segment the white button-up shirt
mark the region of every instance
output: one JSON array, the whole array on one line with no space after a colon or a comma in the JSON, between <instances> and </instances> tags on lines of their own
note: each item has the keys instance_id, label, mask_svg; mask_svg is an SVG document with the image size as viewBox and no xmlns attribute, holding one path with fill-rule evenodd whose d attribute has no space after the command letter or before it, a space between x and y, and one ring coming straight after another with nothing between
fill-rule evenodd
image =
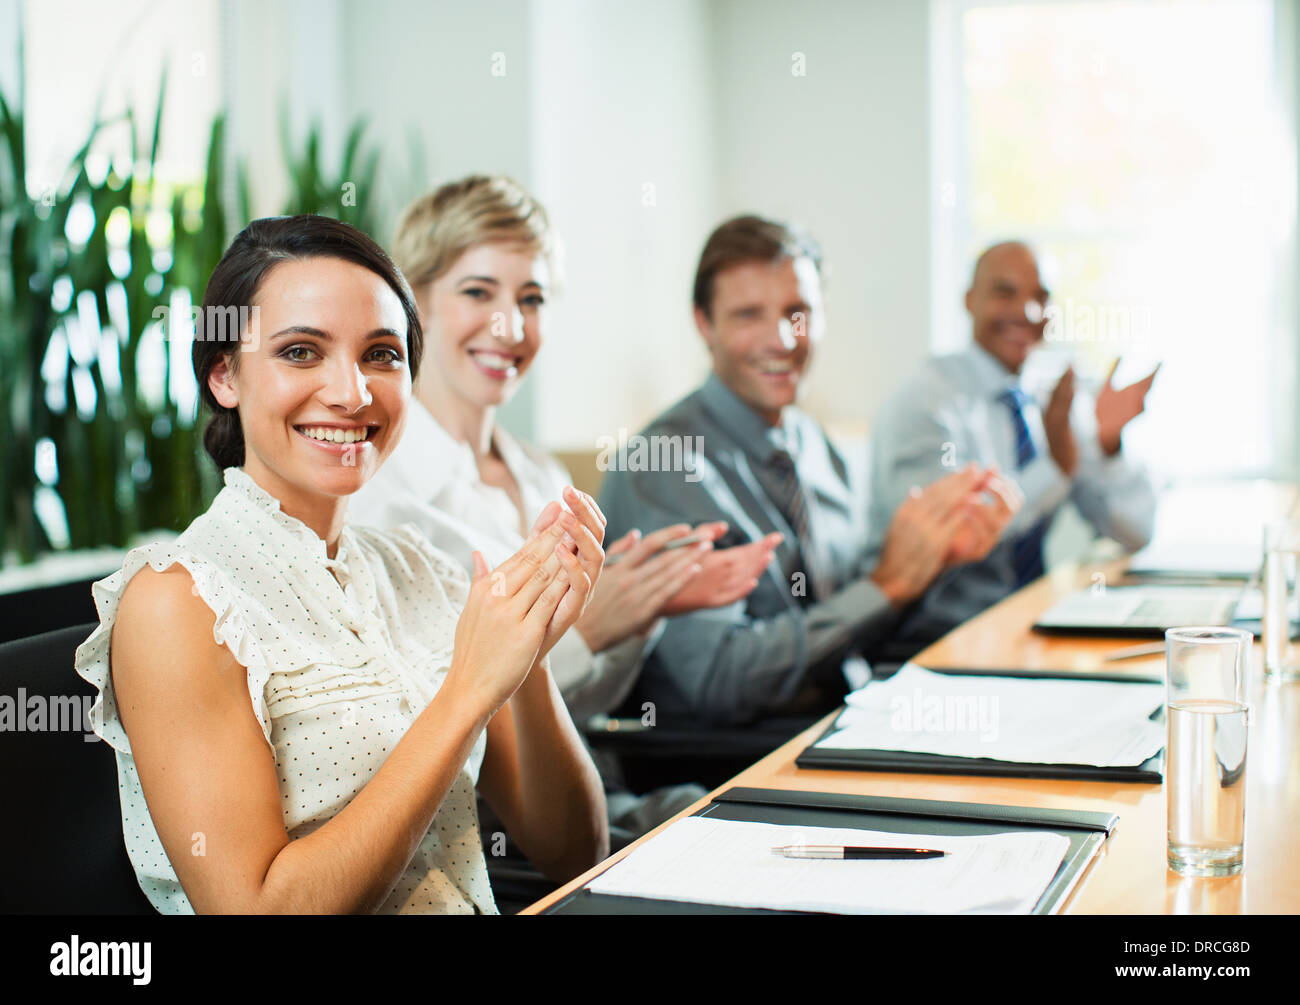
<instances>
[{"instance_id":1,"label":"white button-up shirt","mask_svg":"<svg viewBox=\"0 0 1300 1005\"><path fill-rule=\"evenodd\" d=\"M211 506L177 538L132 549L121 570L93 585L100 625L76 653L76 672L100 690L91 712L94 732L116 749L125 845L144 893L161 913L192 913L192 907L154 829L114 696L109 662L111 634L118 605L129 580L147 564L158 572L180 563L193 578L195 591L215 615L214 636L247 670L250 701L274 756L286 829L295 840L326 824L362 790L436 693L451 662L455 626L469 590L466 574L412 527L386 533L371 529L344 527L335 559L328 559L325 542L304 523L283 513L278 501L238 467L224 471L225 486ZM380 912L496 913L479 836L474 791L487 740L481 734L419 847Z\"/></svg>"},{"instance_id":2,"label":"white button-up shirt","mask_svg":"<svg viewBox=\"0 0 1300 1005\"><path fill-rule=\"evenodd\" d=\"M1149 542L1154 521L1155 495L1147 473L1123 453L1107 458L1099 446L1091 399L1076 391L1071 420L1080 459L1074 477L1067 477L1051 457L1039 403L1031 400L1023 409L1035 457L1018 470L1015 419L1002 396L1020 382L983 348L973 345L965 351L928 360L917 374L897 389L878 414L872 431L870 521L873 544L879 546L895 511L913 486L925 486L969 462L995 467L1020 485L1026 502L986 560L961 566L943 573L905 620L898 637L908 641L930 641L1015 590L1013 541L1044 520L1050 520L1070 500L1098 533L1134 551Z\"/></svg>"}]
</instances>

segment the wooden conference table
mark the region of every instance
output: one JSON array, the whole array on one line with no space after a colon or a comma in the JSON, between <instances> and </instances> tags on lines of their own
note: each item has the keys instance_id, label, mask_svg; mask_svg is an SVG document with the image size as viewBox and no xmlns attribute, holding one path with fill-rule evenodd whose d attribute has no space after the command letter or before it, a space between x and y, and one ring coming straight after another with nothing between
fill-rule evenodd
<instances>
[{"instance_id":1,"label":"wooden conference table","mask_svg":"<svg viewBox=\"0 0 1300 1005\"><path fill-rule=\"evenodd\" d=\"M1158 914L1300 913L1300 859L1296 829L1300 821L1300 683L1264 685L1260 645L1252 653L1250 691L1253 715L1248 744L1245 861L1242 875L1222 878L1182 878L1166 868L1165 810L1162 786L1148 784L799 769L794 760L832 721L834 713L789 741L715 791L740 786L1114 812L1120 821L1061 909L1063 913ZM1162 675L1163 655L1105 663L1105 655L1134 646L1136 639L1065 638L1036 634L1030 629L1037 616L1064 593L1089 585L1100 571L1111 584L1122 581L1123 561L1056 570L961 626L919 654L914 662L931 667L1029 668ZM554 904L671 823L670 821L521 913L536 914ZM678 815L684 817L708 805L711 795Z\"/></svg>"}]
</instances>

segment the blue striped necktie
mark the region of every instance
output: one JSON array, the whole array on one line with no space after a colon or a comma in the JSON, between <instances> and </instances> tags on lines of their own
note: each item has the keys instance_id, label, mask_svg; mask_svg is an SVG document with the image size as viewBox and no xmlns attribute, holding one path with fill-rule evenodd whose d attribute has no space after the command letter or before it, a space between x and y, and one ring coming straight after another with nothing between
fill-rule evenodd
<instances>
[{"instance_id":1,"label":"blue striped necktie","mask_svg":"<svg viewBox=\"0 0 1300 1005\"><path fill-rule=\"evenodd\" d=\"M1030 396L1018 387L1007 389L999 396L999 400L1006 404L1011 413L1016 437L1016 465L1018 470L1025 468L1036 456L1036 451L1024 413L1024 407L1031 401Z\"/></svg>"},{"instance_id":2,"label":"blue striped necktie","mask_svg":"<svg viewBox=\"0 0 1300 1005\"><path fill-rule=\"evenodd\" d=\"M1018 589L1045 573L1043 545L1050 519L1045 517L1013 543L1013 566ZM1023 470L1037 455L1024 412L1024 407L1031 399L1021 388L1007 388L999 397L1010 411L1016 438L1016 470Z\"/></svg>"}]
</instances>

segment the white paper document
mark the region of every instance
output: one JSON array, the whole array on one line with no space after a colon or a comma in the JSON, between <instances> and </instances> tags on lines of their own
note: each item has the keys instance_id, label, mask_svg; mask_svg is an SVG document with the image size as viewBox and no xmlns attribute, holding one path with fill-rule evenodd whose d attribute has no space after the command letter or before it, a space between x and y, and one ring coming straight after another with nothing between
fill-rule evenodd
<instances>
[{"instance_id":1,"label":"white paper document","mask_svg":"<svg viewBox=\"0 0 1300 1005\"><path fill-rule=\"evenodd\" d=\"M742 822L706 817L689 817L676 822L592 881L587 888L593 893L736 907L848 914L901 913L1029 913L1055 875L1070 844L1066 836L1046 831L1022 831L976 836L944 836ZM943 858L918 860L813 860L784 858L772 852L774 846L809 844L932 848L951 852Z\"/></svg>"},{"instance_id":2,"label":"white paper document","mask_svg":"<svg viewBox=\"0 0 1300 1005\"><path fill-rule=\"evenodd\" d=\"M890 679L870 683L846 697L846 709L836 721L838 729L815 744L818 748L902 751L1023 763L1129 767L1139 765L1163 749L1166 727L1148 718L1164 702L1165 686L1154 683L1021 678L936 673L908 662Z\"/></svg>"}]
</instances>

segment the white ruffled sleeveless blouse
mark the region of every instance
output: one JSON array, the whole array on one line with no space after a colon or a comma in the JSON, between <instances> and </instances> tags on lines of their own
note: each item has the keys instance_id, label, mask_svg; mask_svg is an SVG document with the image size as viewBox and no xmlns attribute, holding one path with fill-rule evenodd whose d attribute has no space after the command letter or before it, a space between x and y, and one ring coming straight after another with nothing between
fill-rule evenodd
<instances>
[{"instance_id":1,"label":"white ruffled sleeveless blouse","mask_svg":"<svg viewBox=\"0 0 1300 1005\"><path fill-rule=\"evenodd\" d=\"M335 560L327 558L325 542L238 467L224 471L225 486L211 506L176 539L131 549L121 570L93 585L100 625L76 653L76 672L100 691L90 714L95 733L115 748L125 843L143 892L161 913L193 913L153 826L114 698L109 665L110 639L118 604L127 583L146 563L159 572L179 562L192 576L196 591L215 615L214 636L246 668L251 703L274 754L286 829L294 840L314 831L340 812L371 778L439 688L450 664L454 630L470 584L464 571L410 526L387 531L349 525L343 528ZM474 789L486 746L481 735L382 912L496 913L478 829Z\"/></svg>"}]
</instances>

